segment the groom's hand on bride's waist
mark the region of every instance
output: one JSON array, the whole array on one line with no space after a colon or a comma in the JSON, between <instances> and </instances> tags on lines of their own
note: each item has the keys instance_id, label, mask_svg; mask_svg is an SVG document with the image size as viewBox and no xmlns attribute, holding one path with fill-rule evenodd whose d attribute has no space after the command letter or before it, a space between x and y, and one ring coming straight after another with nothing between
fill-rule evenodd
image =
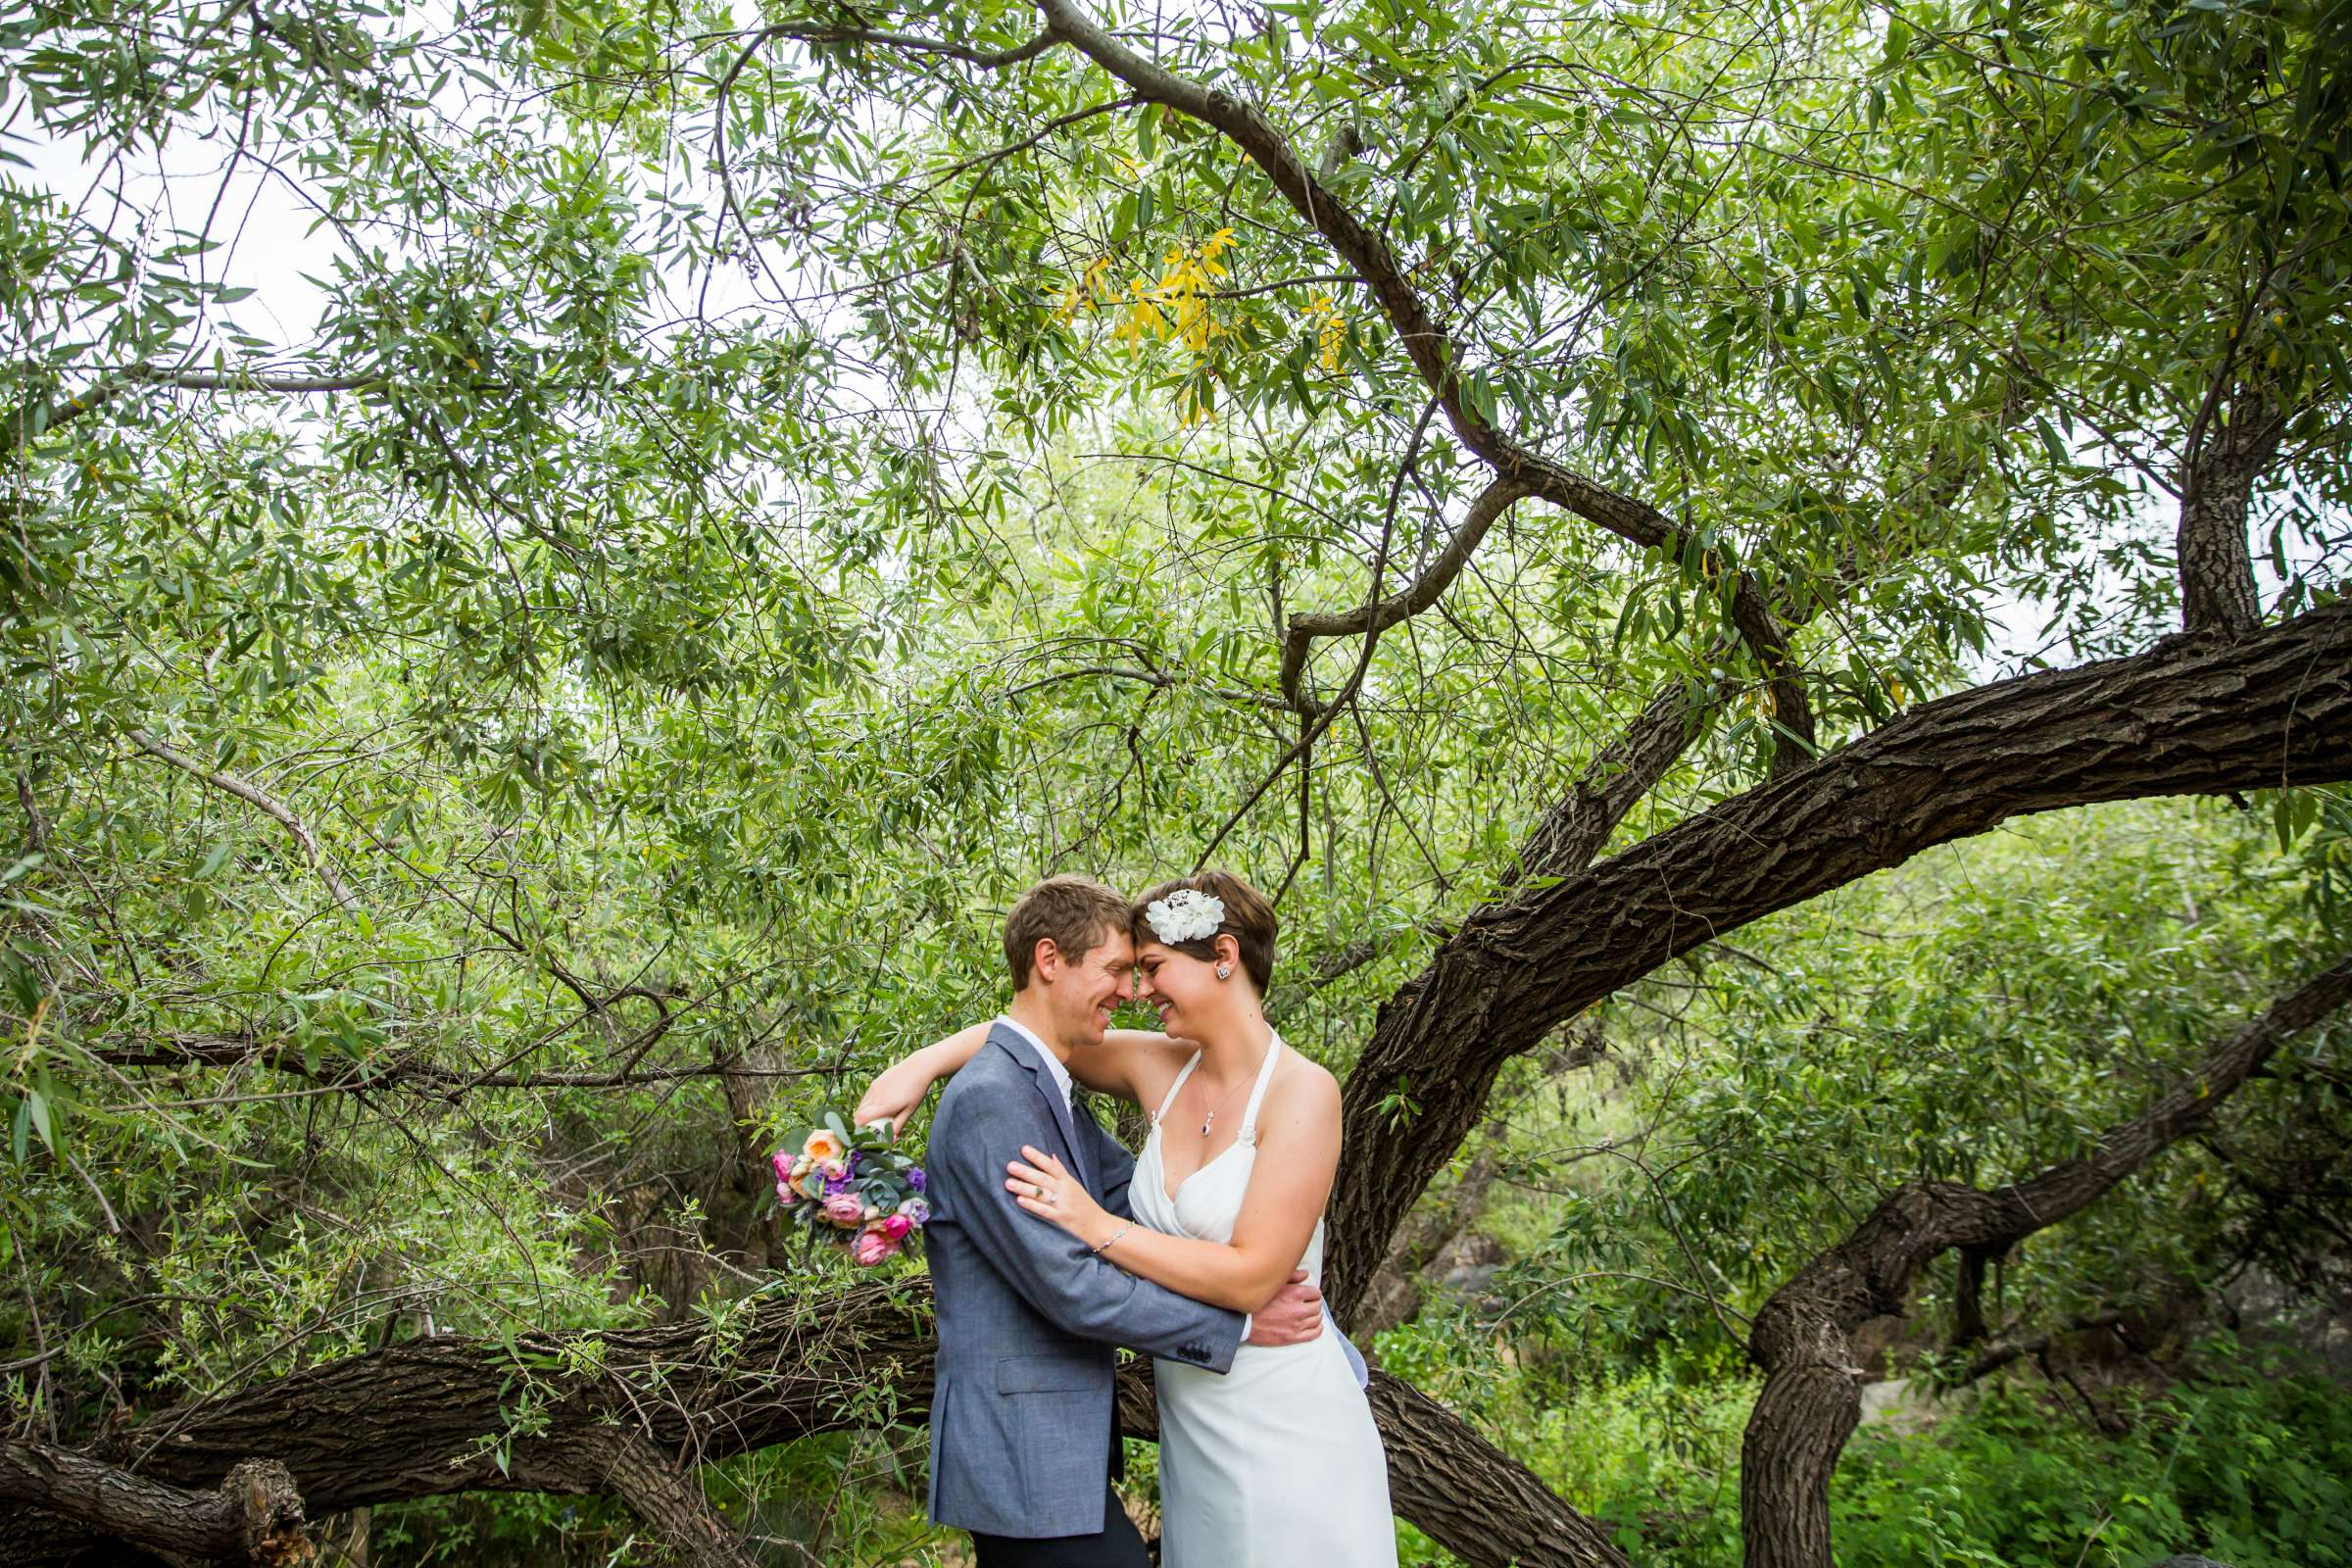
<instances>
[{"instance_id":1,"label":"groom's hand on bride's waist","mask_svg":"<svg viewBox=\"0 0 2352 1568\"><path fill-rule=\"evenodd\" d=\"M1304 1271L1294 1271L1290 1281L1250 1317L1247 1343L1263 1348L1284 1348L1307 1343L1322 1334L1324 1318L1323 1297L1318 1289L1306 1283Z\"/></svg>"}]
</instances>

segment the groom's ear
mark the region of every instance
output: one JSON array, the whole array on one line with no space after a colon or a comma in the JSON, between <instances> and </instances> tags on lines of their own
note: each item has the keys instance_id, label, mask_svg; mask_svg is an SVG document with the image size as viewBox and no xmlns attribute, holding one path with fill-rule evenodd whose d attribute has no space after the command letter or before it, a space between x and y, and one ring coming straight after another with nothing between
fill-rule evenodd
<instances>
[{"instance_id":1,"label":"groom's ear","mask_svg":"<svg viewBox=\"0 0 2352 1568\"><path fill-rule=\"evenodd\" d=\"M1061 955L1056 940L1050 938L1039 938L1033 949L1031 971L1032 978L1050 984L1056 980L1061 962Z\"/></svg>"}]
</instances>

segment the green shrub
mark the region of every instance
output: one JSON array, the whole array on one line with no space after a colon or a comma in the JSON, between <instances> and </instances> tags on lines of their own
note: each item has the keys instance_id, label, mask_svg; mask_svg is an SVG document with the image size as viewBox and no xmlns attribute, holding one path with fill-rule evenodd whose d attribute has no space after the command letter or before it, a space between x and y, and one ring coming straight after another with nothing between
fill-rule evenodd
<instances>
[{"instance_id":1,"label":"green shrub","mask_svg":"<svg viewBox=\"0 0 2352 1568\"><path fill-rule=\"evenodd\" d=\"M1920 1432L1862 1431L1847 1445L1832 1490L1833 1540L1839 1568L2140 1568L2175 1552L2200 1551L2240 1568L2352 1568L2352 1393L2323 1376L2238 1355L2226 1342L2206 1348L2201 1376L2160 1396L2125 1402L2120 1437L2093 1432L2075 1414L2057 1415L2041 1389L2022 1375L1987 1387L1974 1403ZM1739 1469L1741 1435L1758 1384L1736 1376L1700 1384L1650 1371L1585 1388L1565 1402L1544 1406L1509 1378L1490 1382L1482 1425L1570 1501L1608 1527L1641 1568L1723 1568L1740 1560ZM1451 1561L1408 1527L1399 1527L1404 1562Z\"/></svg>"}]
</instances>

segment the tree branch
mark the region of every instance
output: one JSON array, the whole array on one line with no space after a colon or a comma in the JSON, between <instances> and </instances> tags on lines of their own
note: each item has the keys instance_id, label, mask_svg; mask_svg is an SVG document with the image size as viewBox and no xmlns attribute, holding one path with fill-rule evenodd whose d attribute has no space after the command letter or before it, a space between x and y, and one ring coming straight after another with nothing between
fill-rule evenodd
<instances>
[{"instance_id":1,"label":"tree branch","mask_svg":"<svg viewBox=\"0 0 2352 1568\"><path fill-rule=\"evenodd\" d=\"M638 1484L632 1507L675 1520L674 1545L704 1530L664 1489L692 1485L641 1469L687 1453L703 1464L814 1434L875 1424L880 1411L907 1421L926 1414L934 1371L929 1280L860 1283L817 1297L763 1297L746 1313L598 1335L522 1334L504 1344L453 1336L423 1338L310 1368L161 1413L110 1443L106 1457L152 1483L208 1488L231 1466L257 1453L280 1459L318 1513L466 1491L619 1490ZM1385 1375L1372 1388L1399 1512L1480 1568L1624 1568L1608 1538L1448 1410ZM1122 1410L1149 1435L1149 1380L1133 1365L1121 1382ZM17 1551L10 1568L65 1563L75 1544L53 1542L46 1549ZM0 1544L35 1539L24 1510L0 1507ZM631 1447L583 1453L580 1435L618 1430ZM510 1413L524 1400L545 1420L517 1429Z\"/></svg>"},{"instance_id":2,"label":"tree branch","mask_svg":"<svg viewBox=\"0 0 2352 1568\"><path fill-rule=\"evenodd\" d=\"M127 381L183 390L206 391L258 391L284 394L297 394L368 390L390 384L384 375L283 375L234 369L220 372L136 365L111 373Z\"/></svg>"},{"instance_id":3,"label":"tree branch","mask_svg":"<svg viewBox=\"0 0 2352 1568\"><path fill-rule=\"evenodd\" d=\"M753 1068L730 1058L721 1061L603 1071L509 1071L466 1072L417 1059L409 1052L382 1061L336 1061L312 1067L297 1045L263 1040L251 1035L225 1035L153 1041L144 1049L100 1049L91 1054L101 1062L123 1069L163 1069L258 1065L333 1088L369 1089L412 1084L438 1095L453 1096L479 1089L612 1089L706 1078L770 1079L825 1076L835 1068Z\"/></svg>"},{"instance_id":4,"label":"tree branch","mask_svg":"<svg viewBox=\"0 0 2352 1568\"><path fill-rule=\"evenodd\" d=\"M783 23L759 30L748 47L754 51L766 42L785 37L812 45L865 43L906 53L949 58L986 70L1001 70L1035 58L1062 41L1051 27L1019 44L1001 50L985 50L964 44L880 30L849 26L817 26L803 23Z\"/></svg>"},{"instance_id":5,"label":"tree branch","mask_svg":"<svg viewBox=\"0 0 2352 1568\"><path fill-rule=\"evenodd\" d=\"M617 1496L671 1549L674 1560L691 1568L762 1568L740 1535L712 1508L691 1465L673 1461L625 1426L593 1426L531 1446L517 1464L517 1479L542 1491L574 1494L608 1493Z\"/></svg>"},{"instance_id":6,"label":"tree branch","mask_svg":"<svg viewBox=\"0 0 2352 1568\"><path fill-rule=\"evenodd\" d=\"M2183 466L2182 496L2176 539L2184 626L2189 630L2247 631L2259 625L2261 619L2247 533L2253 490L2278 454L2285 426L2284 416L2265 386L2252 381L2240 383L2215 422L2201 416Z\"/></svg>"},{"instance_id":7,"label":"tree branch","mask_svg":"<svg viewBox=\"0 0 2352 1568\"><path fill-rule=\"evenodd\" d=\"M1037 0L1051 35L1066 40L1141 96L1200 121L1224 134L1264 172L1279 193L1365 282L1456 437L1504 480L1644 548L1667 548L1679 541L1682 532L1664 514L1534 453L1474 410L1464 398L1461 354L1433 317L1386 239L1335 195L1254 105L1182 77L1133 53L1085 16L1072 0ZM1813 724L1801 690L1791 683L1775 698L1783 704L1781 722L1794 734L1809 734ZM1781 638L1749 646L1770 673L1786 657ZM1710 561L1720 571L1738 568L1710 553Z\"/></svg>"},{"instance_id":8,"label":"tree branch","mask_svg":"<svg viewBox=\"0 0 2352 1568\"><path fill-rule=\"evenodd\" d=\"M1477 1121L1496 1072L1567 1018L1684 953L1754 919L2014 816L2117 799L2224 792L2352 778L2352 603L2337 603L2239 639L2178 636L2141 655L1996 683L1917 706L1864 739L1651 837L1615 858L1471 911L1421 973L1387 1002L1345 1090L1343 1155L1330 1221L1326 1294L1347 1322L1404 1212Z\"/></svg>"},{"instance_id":9,"label":"tree branch","mask_svg":"<svg viewBox=\"0 0 2352 1568\"><path fill-rule=\"evenodd\" d=\"M2029 1179L1988 1191L1948 1183L1917 1183L1891 1193L1846 1239L1800 1269L1758 1312L1749 1342L1751 1354L1768 1375L1745 1433L1741 1472L1742 1517L1748 1568L1830 1568L1828 1485L1842 1446L1859 1420L1858 1370L1851 1365L1851 1335L1866 1318L1902 1311L1919 1269L1947 1249L2000 1250L2073 1216L2207 1119L2286 1040L2309 1029L2352 999L2352 956L2346 956L2283 998L2206 1056L2172 1089L2137 1115L2110 1129L2087 1155L2054 1164Z\"/></svg>"},{"instance_id":10,"label":"tree branch","mask_svg":"<svg viewBox=\"0 0 2352 1568\"><path fill-rule=\"evenodd\" d=\"M1436 561L1405 589L1374 606L1360 606L1345 612L1293 614L1287 626L1279 683L1285 705L1299 712L1313 714L1319 708L1302 694L1301 683L1310 647L1317 640L1384 630L1435 604L1464 567L1487 531L1518 500L1532 493L1526 485L1510 479L1495 479L1476 498L1466 516Z\"/></svg>"},{"instance_id":11,"label":"tree branch","mask_svg":"<svg viewBox=\"0 0 2352 1568\"><path fill-rule=\"evenodd\" d=\"M190 1490L148 1479L89 1455L15 1441L0 1442L0 1497L69 1518L95 1535L123 1541L150 1551L229 1564L289 1565L310 1561L314 1554L306 1535L303 1500L285 1467L273 1460L244 1460L232 1465L215 1488ZM0 1526L0 1545L19 1534Z\"/></svg>"},{"instance_id":12,"label":"tree branch","mask_svg":"<svg viewBox=\"0 0 2352 1568\"><path fill-rule=\"evenodd\" d=\"M126 728L124 735L143 751L188 773L212 787L250 804L281 824L294 839L338 905L348 910L356 906L354 898L320 849L318 840L301 818L275 798L240 777L210 767L163 742L141 727Z\"/></svg>"}]
</instances>

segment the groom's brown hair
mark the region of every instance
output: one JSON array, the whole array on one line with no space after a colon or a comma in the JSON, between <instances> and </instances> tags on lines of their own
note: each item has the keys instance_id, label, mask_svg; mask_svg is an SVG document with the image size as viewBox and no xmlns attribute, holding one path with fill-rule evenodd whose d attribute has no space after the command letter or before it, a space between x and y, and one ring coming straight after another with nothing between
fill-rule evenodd
<instances>
[{"instance_id":1,"label":"groom's brown hair","mask_svg":"<svg viewBox=\"0 0 2352 1568\"><path fill-rule=\"evenodd\" d=\"M1016 993L1026 988L1031 975L1037 944L1042 940L1053 940L1063 956L1074 961L1101 944L1107 935L1126 930L1129 912L1128 901L1102 884L1083 875L1059 875L1035 885L1015 903L1006 919L1004 934L1004 953Z\"/></svg>"}]
</instances>

